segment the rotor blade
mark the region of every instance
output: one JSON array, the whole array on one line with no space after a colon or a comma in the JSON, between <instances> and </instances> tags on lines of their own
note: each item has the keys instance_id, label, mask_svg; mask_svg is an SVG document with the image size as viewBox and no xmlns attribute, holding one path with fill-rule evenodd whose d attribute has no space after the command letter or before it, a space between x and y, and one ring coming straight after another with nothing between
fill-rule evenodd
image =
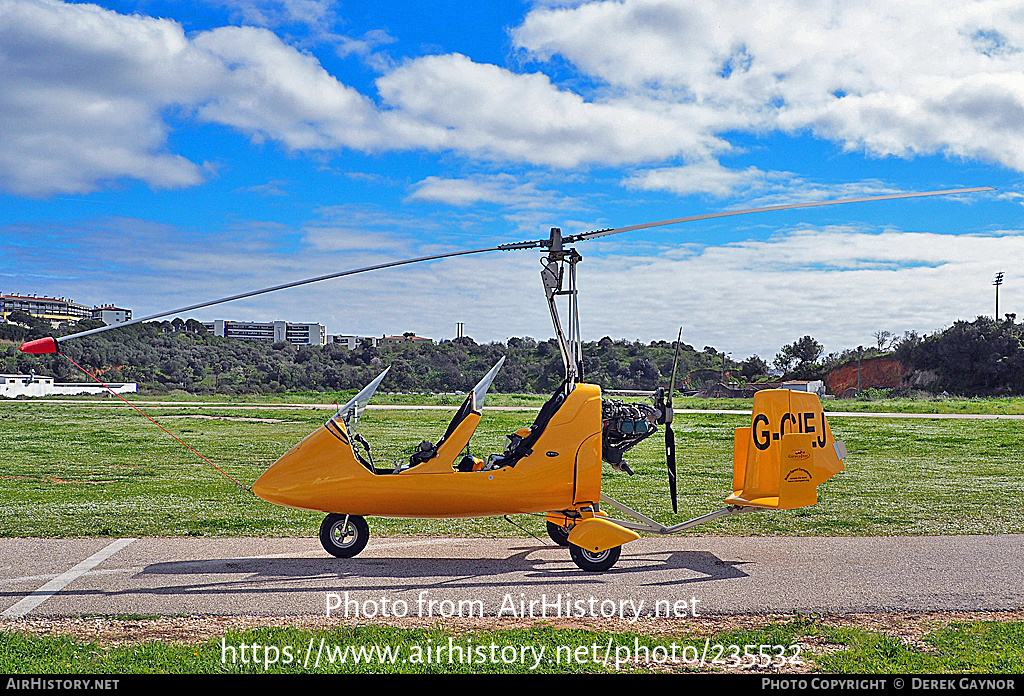
<instances>
[{"instance_id":1,"label":"rotor blade","mask_svg":"<svg viewBox=\"0 0 1024 696\"><path fill-rule=\"evenodd\" d=\"M379 385L392 366L388 366L369 384L357 393L352 399L340 408L334 418L341 417L346 423L350 423L353 426L357 424L362 412L370 401Z\"/></svg>"},{"instance_id":2,"label":"rotor blade","mask_svg":"<svg viewBox=\"0 0 1024 696\"><path fill-rule=\"evenodd\" d=\"M333 273L273 286L187 306L148 316L56 338L60 342L95 334L109 330L152 320L249 297L322 281L377 270L427 261L486 252L501 251L539 246L541 242L524 242L515 244L504 244L492 247L461 251L407 259Z\"/></svg>"},{"instance_id":3,"label":"rotor blade","mask_svg":"<svg viewBox=\"0 0 1024 696\"><path fill-rule=\"evenodd\" d=\"M749 209L703 214L647 223L607 229L573 235L563 238L563 243L572 243L578 241L597 238L625 232L692 221L772 211L816 207L861 202L956 194L996 190L992 187L971 188L875 196L770 206Z\"/></svg>"},{"instance_id":4,"label":"rotor blade","mask_svg":"<svg viewBox=\"0 0 1024 696\"><path fill-rule=\"evenodd\" d=\"M675 440L673 431L670 424L666 424L665 429L666 457L666 462L669 480L669 484L673 513L677 512L676 462L675 451Z\"/></svg>"}]
</instances>

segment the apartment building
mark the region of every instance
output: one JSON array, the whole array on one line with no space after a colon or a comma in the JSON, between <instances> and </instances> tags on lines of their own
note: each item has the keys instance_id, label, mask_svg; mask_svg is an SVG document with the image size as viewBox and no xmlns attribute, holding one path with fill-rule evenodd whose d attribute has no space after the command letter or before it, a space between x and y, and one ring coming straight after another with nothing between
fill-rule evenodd
<instances>
[{"instance_id":1,"label":"apartment building","mask_svg":"<svg viewBox=\"0 0 1024 696\"><path fill-rule=\"evenodd\" d=\"M109 325L124 323L132 319L132 310L116 307L111 304L106 306L93 308L91 318L100 320Z\"/></svg>"},{"instance_id":2,"label":"apartment building","mask_svg":"<svg viewBox=\"0 0 1024 696\"><path fill-rule=\"evenodd\" d=\"M33 295L3 294L0 298L0 319L6 322L13 311L21 311L37 318L48 320L55 326L61 323L76 323L83 319L98 319L109 325L126 322L132 319L132 310L108 305L90 307L63 297L57 298Z\"/></svg>"},{"instance_id":3,"label":"apartment building","mask_svg":"<svg viewBox=\"0 0 1024 696\"><path fill-rule=\"evenodd\" d=\"M292 323L283 321L263 322L246 322L226 320L215 320L211 322L203 322L204 327L214 335L241 340L261 341L273 343L286 342L298 345L325 345L327 341L326 326L316 323Z\"/></svg>"},{"instance_id":4,"label":"apartment building","mask_svg":"<svg viewBox=\"0 0 1024 696\"><path fill-rule=\"evenodd\" d=\"M38 318L45 319L54 324L65 322L76 323L83 319L87 319L92 317L93 308L62 297L56 298L34 295L0 294L0 316L5 322L13 311L21 311Z\"/></svg>"}]
</instances>

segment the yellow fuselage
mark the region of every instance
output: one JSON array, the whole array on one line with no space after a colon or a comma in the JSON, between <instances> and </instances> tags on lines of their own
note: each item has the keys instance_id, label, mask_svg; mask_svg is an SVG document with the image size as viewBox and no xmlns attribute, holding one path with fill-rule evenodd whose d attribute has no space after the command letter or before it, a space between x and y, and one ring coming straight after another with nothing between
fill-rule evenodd
<instances>
[{"instance_id":1,"label":"yellow fuselage","mask_svg":"<svg viewBox=\"0 0 1024 696\"><path fill-rule=\"evenodd\" d=\"M601 392L596 385L577 384L550 421L528 455L512 466L480 471L458 471L453 467L481 418L475 408L438 447L436 457L394 474L375 474L357 460L348 431L343 420L335 417L300 442L276 462L253 484L253 492L264 500L284 506L325 512L367 516L433 518L471 517L567 510L599 501L601 485Z\"/></svg>"}]
</instances>

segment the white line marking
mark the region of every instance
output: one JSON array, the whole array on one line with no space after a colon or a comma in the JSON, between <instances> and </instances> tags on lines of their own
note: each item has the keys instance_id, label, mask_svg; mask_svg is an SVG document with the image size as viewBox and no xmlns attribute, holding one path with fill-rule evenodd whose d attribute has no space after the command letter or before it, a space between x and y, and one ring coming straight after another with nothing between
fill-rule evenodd
<instances>
[{"instance_id":1,"label":"white line marking","mask_svg":"<svg viewBox=\"0 0 1024 696\"><path fill-rule=\"evenodd\" d=\"M50 597L59 592L76 579L132 543L135 539L126 539L118 539L64 573L51 580L35 591L5 611L1 616L5 618L22 618Z\"/></svg>"}]
</instances>

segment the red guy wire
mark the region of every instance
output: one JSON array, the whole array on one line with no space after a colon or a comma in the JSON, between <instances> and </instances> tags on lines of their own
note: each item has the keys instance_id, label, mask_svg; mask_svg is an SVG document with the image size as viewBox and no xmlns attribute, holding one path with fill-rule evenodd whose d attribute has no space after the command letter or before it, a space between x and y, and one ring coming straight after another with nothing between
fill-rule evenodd
<instances>
[{"instance_id":1,"label":"red guy wire","mask_svg":"<svg viewBox=\"0 0 1024 696\"><path fill-rule=\"evenodd\" d=\"M112 394L157 426L208 464L240 487L250 489L228 474L203 455L182 440L137 407L129 402L90 372L86 370L65 354L58 353L68 360L74 366L108 390Z\"/></svg>"}]
</instances>

